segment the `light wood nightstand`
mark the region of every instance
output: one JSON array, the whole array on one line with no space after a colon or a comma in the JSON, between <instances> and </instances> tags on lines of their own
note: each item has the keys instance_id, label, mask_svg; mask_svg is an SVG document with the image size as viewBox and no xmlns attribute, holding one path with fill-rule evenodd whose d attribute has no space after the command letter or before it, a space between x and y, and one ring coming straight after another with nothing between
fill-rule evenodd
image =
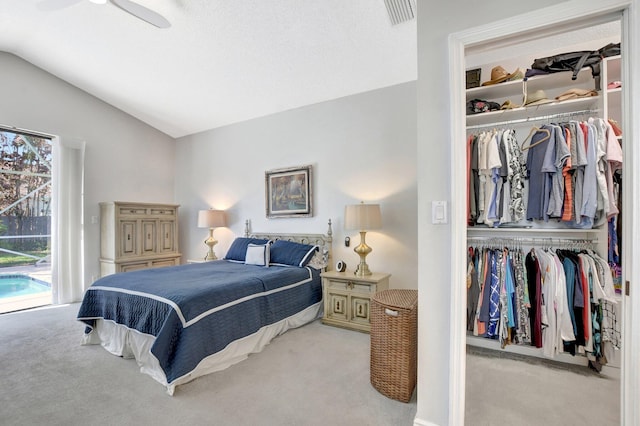
<instances>
[{"instance_id":1,"label":"light wood nightstand","mask_svg":"<svg viewBox=\"0 0 640 426\"><path fill-rule=\"evenodd\" d=\"M370 332L370 304L371 296L379 291L388 289L390 273L373 273L369 276L361 277L354 275L353 271L338 272L333 270L321 273L323 289L324 311L322 323L366 332Z\"/></svg>"}]
</instances>

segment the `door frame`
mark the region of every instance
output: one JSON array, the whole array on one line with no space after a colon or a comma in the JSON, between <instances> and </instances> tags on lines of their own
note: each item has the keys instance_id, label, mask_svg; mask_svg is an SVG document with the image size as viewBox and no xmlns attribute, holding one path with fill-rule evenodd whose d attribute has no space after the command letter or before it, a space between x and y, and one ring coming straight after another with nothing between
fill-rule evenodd
<instances>
[{"instance_id":1,"label":"door frame","mask_svg":"<svg viewBox=\"0 0 640 426\"><path fill-rule=\"evenodd\" d=\"M616 19L621 21L622 48L623 109L627 117L636 117L635 111L640 111L640 55L632 55L640 46L639 36L640 14L636 0L592 0L588 1L571 0L556 5L486 25L451 34L449 38L449 68L453 77L451 81L451 173L450 178L452 183L451 236L452 282L458 284L451 286L450 331L450 363L449 414L450 424L464 424L465 403L466 345L466 299L465 284L467 231L466 214L466 172L459 173L466 169L466 146L458 142L466 139L465 48L486 43L495 42L508 37L520 37L535 33L558 31ZM625 136L623 140L625 184L623 188L623 258L623 282L640 283L640 264L633 262L633 253L640 253L640 241L634 241L633 236L640 227L640 185L636 175L640 174L640 147L634 142L640 134L640 120L624 120L623 131ZM640 291L631 291L629 295L623 297L623 309L621 383L621 425L640 425L640 409L634 406L640 398Z\"/></svg>"}]
</instances>

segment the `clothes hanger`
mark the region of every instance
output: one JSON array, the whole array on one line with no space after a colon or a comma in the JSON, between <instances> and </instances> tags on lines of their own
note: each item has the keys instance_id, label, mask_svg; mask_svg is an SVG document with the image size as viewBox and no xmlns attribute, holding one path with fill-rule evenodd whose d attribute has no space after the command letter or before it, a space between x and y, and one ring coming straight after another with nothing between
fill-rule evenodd
<instances>
[{"instance_id":1,"label":"clothes hanger","mask_svg":"<svg viewBox=\"0 0 640 426\"><path fill-rule=\"evenodd\" d=\"M530 132L521 145L521 150L524 151L533 147L549 139L550 139L551 135L550 131L548 129L544 128L540 128L533 126ZM546 136L539 140L537 142L525 147L525 143L537 132L542 132L546 134Z\"/></svg>"}]
</instances>

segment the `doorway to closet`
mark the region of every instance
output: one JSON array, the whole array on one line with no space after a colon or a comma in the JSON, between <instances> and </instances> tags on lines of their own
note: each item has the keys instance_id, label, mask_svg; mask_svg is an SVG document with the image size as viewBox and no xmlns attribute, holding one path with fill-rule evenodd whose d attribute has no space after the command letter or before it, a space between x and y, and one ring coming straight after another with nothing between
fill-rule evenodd
<instances>
[{"instance_id":1,"label":"doorway to closet","mask_svg":"<svg viewBox=\"0 0 640 426\"><path fill-rule=\"evenodd\" d=\"M491 70L500 64L510 74L516 74L519 67L525 72L535 58L577 50L594 50L612 41L620 42L624 37L621 25L623 18L621 12L606 16L590 17L588 21L566 23L534 32L524 33L480 43L468 40L490 40L486 35L466 34L460 38L461 42L457 47L463 47L464 65L457 64L465 70L481 68L480 83L491 79ZM565 85L552 85L548 93L531 83L534 89L543 91L543 96L535 101L543 101L523 106L526 101L523 95L531 96L533 92L527 93L527 85L521 84L525 93L510 90L519 85L509 82L503 86L495 85L491 101L498 101L500 107L511 100L513 110L498 110L491 119L477 118L466 120L462 117L454 117L456 143L466 139L470 130L484 130L483 127L492 128L499 124L519 124L522 128L516 130L517 138L523 142L532 125L532 117L538 118L544 124L563 119L581 119L593 115L617 115L617 122L622 121L624 86L602 97L603 91L593 98L576 100L573 110L558 106L559 102L556 98L574 86L569 73L568 81ZM543 223L525 229L502 229L497 232L490 225L485 228L467 228L467 212L457 211L454 228L464 229L465 241L457 241L467 249L470 240L482 241L497 240L500 245L510 239L521 244L553 246L554 239L568 245L574 240L590 242L589 247L607 257L609 236L606 221L591 229L556 231L553 226ZM454 147L454 165L462 165L466 157L466 148L463 143ZM620 57L608 76L614 82L620 81L624 73ZM607 373L619 378L623 364L620 359L612 359ZM487 347L498 351L505 351L498 342L473 341L473 345ZM628 405L628 392L620 391L618 397L622 397L621 405L605 408L624 412L625 396ZM537 357L545 357L527 348L522 350L513 344L516 349L511 352ZM466 294L461 292L453 296L454 304L466 299ZM461 257L454 263L466 270L467 262ZM460 103L468 101L469 90L465 96L454 97ZM458 270L453 274L464 283L466 277ZM463 191L459 191L457 200L462 206L467 204L461 199ZM584 84L584 90L589 83L588 79L584 81L578 80L575 84ZM609 81L601 80L603 90L607 90ZM465 85L458 82L460 93L465 92ZM456 176L459 184L455 187L462 187L463 178ZM466 321L461 321L459 329L466 329ZM624 298L619 296L619 306L624 303ZM622 230L626 226L623 219L620 223ZM621 320L624 314L622 309L618 312ZM477 88L478 94L489 93ZM625 389L623 382L619 388ZM624 261L621 266L624 272Z\"/></svg>"}]
</instances>

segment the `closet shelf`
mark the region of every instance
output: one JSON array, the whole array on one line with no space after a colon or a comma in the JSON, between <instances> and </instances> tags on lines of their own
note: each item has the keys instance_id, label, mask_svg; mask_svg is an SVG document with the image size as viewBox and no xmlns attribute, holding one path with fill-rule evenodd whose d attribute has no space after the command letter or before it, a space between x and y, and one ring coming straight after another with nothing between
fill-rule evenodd
<instances>
[{"instance_id":1,"label":"closet shelf","mask_svg":"<svg viewBox=\"0 0 640 426\"><path fill-rule=\"evenodd\" d=\"M522 120L530 121L543 120L547 119L546 115L563 114L573 115L577 109L587 110L595 114L599 111L598 104L599 96L592 97L573 99L535 106L488 112L471 115L466 115L467 126L491 125L491 124L499 121Z\"/></svg>"},{"instance_id":2,"label":"closet shelf","mask_svg":"<svg viewBox=\"0 0 640 426\"><path fill-rule=\"evenodd\" d=\"M559 88L583 86L593 84L591 88L595 88L595 84L589 67L585 67L579 73L576 80L571 80L572 72L560 72L530 77L526 82L528 91L531 92L537 90L550 90ZM512 97L523 94L523 88L524 80L515 80L517 81L505 82L488 86L482 86L466 90L466 100L477 99L491 100L495 99Z\"/></svg>"}]
</instances>

